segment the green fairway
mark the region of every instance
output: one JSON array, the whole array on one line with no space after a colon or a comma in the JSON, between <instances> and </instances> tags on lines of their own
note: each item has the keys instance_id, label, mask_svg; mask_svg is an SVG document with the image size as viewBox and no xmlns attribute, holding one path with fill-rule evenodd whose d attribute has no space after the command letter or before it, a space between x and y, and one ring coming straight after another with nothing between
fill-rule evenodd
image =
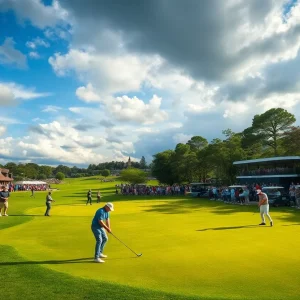
<instances>
[{"instance_id":1,"label":"green fairway","mask_svg":"<svg viewBox=\"0 0 300 300\"><path fill-rule=\"evenodd\" d=\"M59 190L53 192L53 197L56 201L53 205L50 218L44 217L46 192L36 192L36 198L30 198L30 192L11 193L9 216L0 218L0 280L9 282L2 293L3 299L15 299L22 293L25 299L61 299L65 297L71 297L75 299L93 299L102 297L109 299L202 299L300 299L299 279L300 259L299 231L300 227L300 212L290 208L271 208L271 215L275 223L274 227L259 227L260 218L256 207L226 205L220 202L184 197L152 197L132 196L126 197L114 195L114 183L101 183L94 178L67 180L65 184L56 186ZM138 258L111 235L105 251L108 256L105 264L97 264L92 262L95 241L90 229L91 220L96 210L107 201L114 202L115 212L110 213L113 233L138 253L142 252L143 256ZM93 189L94 202L92 206L85 206L86 193L89 188ZM103 195L102 204L95 203L98 187Z\"/></svg>"}]
</instances>

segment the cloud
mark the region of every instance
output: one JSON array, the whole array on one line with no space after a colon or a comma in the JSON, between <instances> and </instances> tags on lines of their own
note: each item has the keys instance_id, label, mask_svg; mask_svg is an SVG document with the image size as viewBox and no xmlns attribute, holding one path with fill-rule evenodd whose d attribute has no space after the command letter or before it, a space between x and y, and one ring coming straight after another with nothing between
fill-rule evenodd
<instances>
[{"instance_id":1,"label":"cloud","mask_svg":"<svg viewBox=\"0 0 300 300\"><path fill-rule=\"evenodd\" d=\"M62 108L57 106L49 105L45 107L42 111L43 112L51 112L55 113L61 110Z\"/></svg>"},{"instance_id":2,"label":"cloud","mask_svg":"<svg viewBox=\"0 0 300 300\"><path fill-rule=\"evenodd\" d=\"M52 94L48 93L38 93L32 88L28 88L18 84L12 82L8 83L1 83L0 81L0 106L4 106L15 105L17 102L17 100L26 100L44 97L50 96Z\"/></svg>"},{"instance_id":3,"label":"cloud","mask_svg":"<svg viewBox=\"0 0 300 300\"><path fill-rule=\"evenodd\" d=\"M143 124L152 124L164 121L168 119L168 115L166 111L160 110L161 102L162 99L154 95L150 100L148 104L144 102L136 97L131 98L127 96L117 97L115 101L107 104L109 110L116 119L120 121L132 121Z\"/></svg>"},{"instance_id":4,"label":"cloud","mask_svg":"<svg viewBox=\"0 0 300 300\"><path fill-rule=\"evenodd\" d=\"M90 130L88 129L92 129L96 127L95 126L90 124L78 124L73 127L73 128L79 131L83 131L84 132Z\"/></svg>"},{"instance_id":5,"label":"cloud","mask_svg":"<svg viewBox=\"0 0 300 300\"><path fill-rule=\"evenodd\" d=\"M10 105L14 103L15 97L12 90L6 85L0 83L0 106Z\"/></svg>"},{"instance_id":6,"label":"cloud","mask_svg":"<svg viewBox=\"0 0 300 300\"><path fill-rule=\"evenodd\" d=\"M67 11L62 8L59 1L55 0L49 5L44 5L42 1L38 0L24 0L20 1L10 0L2 0L1 2L0 11L6 11L13 10L19 20L23 21L29 20L35 26L42 29L50 26L50 27L65 21L68 17Z\"/></svg>"},{"instance_id":7,"label":"cloud","mask_svg":"<svg viewBox=\"0 0 300 300\"><path fill-rule=\"evenodd\" d=\"M98 123L101 125L105 127L110 128L115 126L114 123L110 122L112 121L107 120L103 119L105 120L102 120Z\"/></svg>"},{"instance_id":8,"label":"cloud","mask_svg":"<svg viewBox=\"0 0 300 300\"><path fill-rule=\"evenodd\" d=\"M0 149L0 155L6 155L7 158L14 157L21 161L34 161L39 163L43 163L51 161L54 164L64 163L65 164L82 164L86 165L90 163L98 163L104 160L105 156L101 153L107 142L102 136L92 135L86 133L82 134L80 132L73 128L73 124L68 120L64 119L64 120L30 126L29 129L29 134L30 135L18 138L2 139L0 137L0 148L5 147L9 147L9 151L3 151Z\"/></svg>"},{"instance_id":9,"label":"cloud","mask_svg":"<svg viewBox=\"0 0 300 300\"><path fill-rule=\"evenodd\" d=\"M101 96L97 95L93 88L94 87L90 84L88 84L87 87L79 87L76 91L76 93L77 97L84 101L88 103L91 102L99 102L101 98L99 97Z\"/></svg>"},{"instance_id":10,"label":"cloud","mask_svg":"<svg viewBox=\"0 0 300 300\"><path fill-rule=\"evenodd\" d=\"M6 127L2 125L0 125L0 136L2 136L6 131Z\"/></svg>"},{"instance_id":11,"label":"cloud","mask_svg":"<svg viewBox=\"0 0 300 300\"><path fill-rule=\"evenodd\" d=\"M134 55L126 54L118 56L107 54L103 54L95 52L91 49L85 51L76 49L71 49L68 53L64 55L57 53L49 58L49 63L58 76L65 76L75 71L76 76L81 80L87 83L87 87L81 87L78 89L76 94L87 102L98 101L100 96L110 95L115 93L133 91L139 90L149 70L157 63L153 57L139 57Z\"/></svg>"},{"instance_id":12,"label":"cloud","mask_svg":"<svg viewBox=\"0 0 300 300\"><path fill-rule=\"evenodd\" d=\"M12 37L6 37L4 41L2 45L1 47L0 45L0 64L4 64L13 65L19 68L26 68L27 66L27 61L26 57L23 53L16 49L15 48L15 43Z\"/></svg>"},{"instance_id":13,"label":"cloud","mask_svg":"<svg viewBox=\"0 0 300 300\"><path fill-rule=\"evenodd\" d=\"M35 38L31 41L27 41L26 44L27 47L33 49L35 49L39 47L46 47L46 48L50 47L50 44L46 41L40 38L41 37L37 37Z\"/></svg>"},{"instance_id":14,"label":"cloud","mask_svg":"<svg viewBox=\"0 0 300 300\"><path fill-rule=\"evenodd\" d=\"M71 35L71 34L68 30L64 28L57 27L55 28L47 28L44 32L45 37L50 40L52 41L56 41L59 39L66 40L70 39Z\"/></svg>"},{"instance_id":15,"label":"cloud","mask_svg":"<svg viewBox=\"0 0 300 300\"><path fill-rule=\"evenodd\" d=\"M34 125L36 126L30 126L29 129L30 132L36 133L40 135L44 135L48 137L49 139L50 137L46 131L43 131L45 130L41 127L43 126L38 125Z\"/></svg>"},{"instance_id":16,"label":"cloud","mask_svg":"<svg viewBox=\"0 0 300 300\"><path fill-rule=\"evenodd\" d=\"M40 54L39 56L38 52L32 51L33 52L29 52L29 57L33 59L39 59L40 58Z\"/></svg>"},{"instance_id":17,"label":"cloud","mask_svg":"<svg viewBox=\"0 0 300 300\"><path fill-rule=\"evenodd\" d=\"M37 117L38 118L33 118L32 121L35 122L43 122L43 120Z\"/></svg>"},{"instance_id":18,"label":"cloud","mask_svg":"<svg viewBox=\"0 0 300 300\"><path fill-rule=\"evenodd\" d=\"M7 125L16 124L22 124L21 120L12 118L10 117L0 116L0 123L3 124Z\"/></svg>"},{"instance_id":19,"label":"cloud","mask_svg":"<svg viewBox=\"0 0 300 300\"><path fill-rule=\"evenodd\" d=\"M162 1L156 0L140 5L139 1L133 1L130 6L121 0L111 2L90 0L83 2L79 0L64 0L63 5L74 18L73 29L79 45L92 45L100 51L104 51L103 46L105 39L99 39L101 32L113 32L116 37L111 47L113 52L117 48L125 49L130 52L151 55L157 54L174 66L187 71L192 77L202 80L213 81L245 75L250 70L272 61L291 57L299 46L298 29L298 2L283 19L283 7L286 1L282 0L275 1L269 0L237 1L233 0L225 1L212 0L206 1L190 1L188 11L184 2L179 0L172 0Z\"/></svg>"}]
</instances>

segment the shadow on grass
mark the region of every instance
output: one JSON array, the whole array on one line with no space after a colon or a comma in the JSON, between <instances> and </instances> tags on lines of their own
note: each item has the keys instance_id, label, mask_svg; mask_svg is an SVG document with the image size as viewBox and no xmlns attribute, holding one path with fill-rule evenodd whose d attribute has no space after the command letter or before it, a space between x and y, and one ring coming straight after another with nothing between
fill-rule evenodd
<instances>
[{"instance_id":1,"label":"shadow on grass","mask_svg":"<svg viewBox=\"0 0 300 300\"><path fill-rule=\"evenodd\" d=\"M233 205L226 204L222 202L211 201L206 199L192 198L182 198L180 199L165 199L166 201L161 202L157 201L157 204L145 206L146 205L140 206L144 212L149 212L165 214L183 214L191 213L194 211L206 211L213 214L220 215L230 215L238 213L251 213L254 215L259 214L258 208L255 206ZM289 207L270 207L270 214L275 213L281 213L281 216L276 216L276 220L291 222L296 223L300 223L300 211ZM159 199L164 201L164 198Z\"/></svg>"},{"instance_id":2,"label":"shadow on grass","mask_svg":"<svg viewBox=\"0 0 300 300\"><path fill-rule=\"evenodd\" d=\"M222 230L231 230L247 228L254 228L261 227L265 227L267 226L251 225L246 225L244 226L240 226L224 227L219 227L211 228L207 228L196 230L197 231L204 231L217 230L215 231Z\"/></svg>"},{"instance_id":3,"label":"shadow on grass","mask_svg":"<svg viewBox=\"0 0 300 300\"><path fill-rule=\"evenodd\" d=\"M88 258L71 259L67 260L55 260L35 261L22 261L4 262L0 262L0 266L6 266L25 265L47 265L66 264L76 264L91 263L95 264L93 256ZM135 259L138 257L124 257L122 258L107 258L104 260L118 260L131 259Z\"/></svg>"},{"instance_id":4,"label":"shadow on grass","mask_svg":"<svg viewBox=\"0 0 300 300\"><path fill-rule=\"evenodd\" d=\"M44 215L40 215L26 214L21 214L23 215L19 214L11 214L8 216L15 217L44 217Z\"/></svg>"}]
</instances>

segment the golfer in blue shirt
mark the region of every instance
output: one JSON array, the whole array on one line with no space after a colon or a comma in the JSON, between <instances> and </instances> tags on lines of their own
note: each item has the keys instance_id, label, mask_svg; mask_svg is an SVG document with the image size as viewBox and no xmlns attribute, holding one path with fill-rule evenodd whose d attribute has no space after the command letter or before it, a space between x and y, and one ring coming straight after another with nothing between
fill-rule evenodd
<instances>
[{"instance_id":1,"label":"golfer in blue shirt","mask_svg":"<svg viewBox=\"0 0 300 300\"><path fill-rule=\"evenodd\" d=\"M103 255L103 250L106 243L107 243L108 239L106 231L110 233L111 231L109 216L109 212L114 210L113 204L111 203L105 203L107 204L103 207L97 210L93 219L92 222L91 228L96 240L95 252L94 261L98 263L102 263L106 262L101 258L105 258L108 256L104 254Z\"/></svg>"}]
</instances>

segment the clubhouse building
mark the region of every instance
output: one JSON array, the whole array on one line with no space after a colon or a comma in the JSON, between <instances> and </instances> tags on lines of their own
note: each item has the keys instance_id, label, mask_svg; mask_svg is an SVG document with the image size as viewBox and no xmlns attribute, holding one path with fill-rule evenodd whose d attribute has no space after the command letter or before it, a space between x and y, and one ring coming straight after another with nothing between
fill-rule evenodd
<instances>
[{"instance_id":1,"label":"clubhouse building","mask_svg":"<svg viewBox=\"0 0 300 300\"><path fill-rule=\"evenodd\" d=\"M238 169L237 181L241 184L261 183L270 184L275 184L280 185L285 187L289 186L293 182L295 184L300 183L300 156L284 156L282 157L276 157L256 159L249 160L237 161L233 163Z\"/></svg>"},{"instance_id":2,"label":"clubhouse building","mask_svg":"<svg viewBox=\"0 0 300 300\"><path fill-rule=\"evenodd\" d=\"M13 181L12 174L8 172L10 171L7 169L0 168L0 185L7 185Z\"/></svg>"}]
</instances>

